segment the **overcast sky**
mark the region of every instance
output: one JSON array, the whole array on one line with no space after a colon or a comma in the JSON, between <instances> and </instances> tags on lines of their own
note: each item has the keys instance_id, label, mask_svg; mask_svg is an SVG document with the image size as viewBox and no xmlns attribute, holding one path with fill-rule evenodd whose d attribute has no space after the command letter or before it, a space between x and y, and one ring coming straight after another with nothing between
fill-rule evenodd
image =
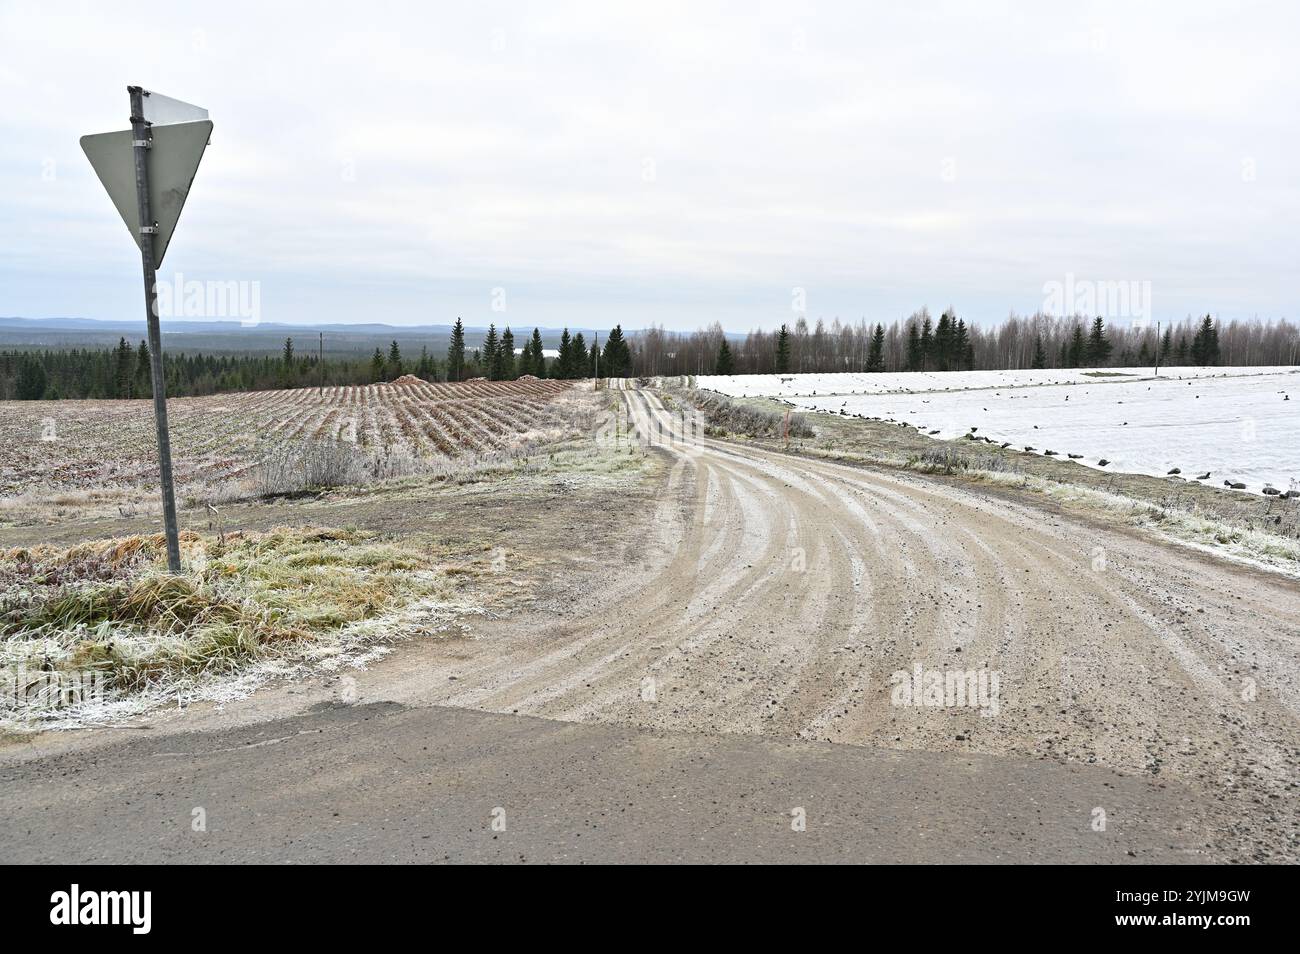
<instances>
[{"instance_id":1,"label":"overcast sky","mask_svg":"<svg viewBox=\"0 0 1300 954\"><path fill-rule=\"evenodd\" d=\"M802 304L809 318L894 320L925 304L986 323L1040 308L1047 281L1148 281L1156 319L1209 311L1224 316L1296 317L1300 300L1300 5L1293 3L667 3L307 3L33 3L0 2L0 315L132 318L142 313L138 254L78 146L79 135L126 127L128 82L208 107L215 130L160 279L260 281L262 321L487 324L695 327L718 319L731 330L778 326Z\"/></svg>"}]
</instances>

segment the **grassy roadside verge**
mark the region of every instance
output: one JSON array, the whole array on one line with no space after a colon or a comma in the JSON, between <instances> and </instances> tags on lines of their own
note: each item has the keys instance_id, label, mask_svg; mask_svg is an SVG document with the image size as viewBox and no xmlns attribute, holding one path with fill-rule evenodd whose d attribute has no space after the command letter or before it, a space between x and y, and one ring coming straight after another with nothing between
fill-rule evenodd
<instances>
[{"instance_id":1,"label":"grassy roadside verge","mask_svg":"<svg viewBox=\"0 0 1300 954\"><path fill-rule=\"evenodd\" d=\"M449 565L428 545L393 543L356 529L284 528L269 531L205 536L186 531L182 541L184 573L167 575L161 535L127 537L60 548L44 546L11 549L0 555L0 670L7 680L0 706L0 728L14 729L109 722L165 702L232 698L265 680L307 664L339 665L360 659L383 640L452 634L460 617L481 610L464 585L465 574L487 571L486 562Z\"/></svg>"},{"instance_id":2,"label":"grassy roadside verge","mask_svg":"<svg viewBox=\"0 0 1300 954\"><path fill-rule=\"evenodd\" d=\"M619 506L651 492L654 457L587 438L449 475L422 475L300 498L280 498L226 507L210 523L183 531L184 574L167 576L160 535L139 532L152 521L86 522L49 528L0 532L0 735L43 729L118 724L159 705L235 701L267 682L364 667L400 640L460 638L481 618L515 612L543 596L549 583L583 558L585 541L614 539ZM99 680L95 699L62 698L54 705L31 705L33 696L78 683L86 675ZM14 696L20 677L31 691Z\"/></svg>"}]
</instances>

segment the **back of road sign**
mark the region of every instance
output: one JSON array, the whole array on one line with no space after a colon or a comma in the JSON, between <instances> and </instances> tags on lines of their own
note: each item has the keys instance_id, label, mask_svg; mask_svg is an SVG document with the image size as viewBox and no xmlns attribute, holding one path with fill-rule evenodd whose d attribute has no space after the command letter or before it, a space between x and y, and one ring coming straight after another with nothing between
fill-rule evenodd
<instances>
[{"instance_id":1,"label":"back of road sign","mask_svg":"<svg viewBox=\"0 0 1300 954\"><path fill-rule=\"evenodd\" d=\"M158 226L154 241L154 267L161 264L214 126L210 120L203 120L151 126L152 147L149 151L150 210ZM85 136L79 140L84 151L138 246L140 242L132 131L126 130Z\"/></svg>"}]
</instances>

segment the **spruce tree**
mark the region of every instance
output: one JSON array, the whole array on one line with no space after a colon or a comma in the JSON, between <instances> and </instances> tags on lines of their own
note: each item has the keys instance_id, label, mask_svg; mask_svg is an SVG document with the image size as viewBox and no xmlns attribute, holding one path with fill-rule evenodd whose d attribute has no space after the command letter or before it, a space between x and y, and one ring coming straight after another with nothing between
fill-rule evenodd
<instances>
[{"instance_id":1,"label":"spruce tree","mask_svg":"<svg viewBox=\"0 0 1300 954\"><path fill-rule=\"evenodd\" d=\"M918 371L922 370L923 358L921 344L916 322L909 322L908 328L907 363L907 371Z\"/></svg>"},{"instance_id":2,"label":"spruce tree","mask_svg":"<svg viewBox=\"0 0 1300 954\"><path fill-rule=\"evenodd\" d=\"M403 371L400 351L397 340L393 340L390 346L386 369L389 380L394 380L402 375Z\"/></svg>"},{"instance_id":3,"label":"spruce tree","mask_svg":"<svg viewBox=\"0 0 1300 954\"><path fill-rule=\"evenodd\" d=\"M1086 340L1081 325L1076 324L1070 344L1068 366L1074 368L1082 367L1086 361L1088 353Z\"/></svg>"},{"instance_id":4,"label":"spruce tree","mask_svg":"<svg viewBox=\"0 0 1300 954\"><path fill-rule=\"evenodd\" d=\"M1042 334L1036 335L1031 368L1038 370L1046 369L1046 356L1043 344Z\"/></svg>"},{"instance_id":5,"label":"spruce tree","mask_svg":"<svg viewBox=\"0 0 1300 954\"><path fill-rule=\"evenodd\" d=\"M133 351L122 336L114 353L114 392L113 396L117 398L129 398L131 394L131 382L134 370Z\"/></svg>"},{"instance_id":6,"label":"spruce tree","mask_svg":"<svg viewBox=\"0 0 1300 954\"><path fill-rule=\"evenodd\" d=\"M152 397L152 379L151 356L146 341L141 340L136 354L135 387L136 396L147 397Z\"/></svg>"},{"instance_id":7,"label":"spruce tree","mask_svg":"<svg viewBox=\"0 0 1300 954\"><path fill-rule=\"evenodd\" d=\"M546 360L544 356L544 351L539 329L535 327L530 340L532 347L533 356L532 359L535 370L533 373L539 378L546 378Z\"/></svg>"},{"instance_id":8,"label":"spruce tree","mask_svg":"<svg viewBox=\"0 0 1300 954\"><path fill-rule=\"evenodd\" d=\"M495 324L491 323L483 345L483 359L485 364L486 376L491 380L500 380L500 369L499 342Z\"/></svg>"},{"instance_id":9,"label":"spruce tree","mask_svg":"<svg viewBox=\"0 0 1300 954\"><path fill-rule=\"evenodd\" d=\"M1108 360L1112 350L1112 345L1105 335L1104 323L1102 316L1097 316L1094 321L1088 343L1087 350L1087 362L1094 367L1104 366Z\"/></svg>"},{"instance_id":10,"label":"spruce tree","mask_svg":"<svg viewBox=\"0 0 1300 954\"><path fill-rule=\"evenodd\" d=\"M583 333L580 331L575 334L571 347L573 362L573 378L579 378L590 377L588 370L589 353Z\"/></svg>"},{"instance_id":11,"label":"spruce tree","mask_svg":"<svg viewBox=\"0 0 1300 954\"><path fill-rule=\"evenodd\" d=\"M948 311L944 311L941 315L936 328L933 346L934 354L934 362L937 370L946 371L951 369L954 356L953 326L951 317Z\"/></svg>"},{"instance_id":12,"label":"spruce tree","mask_svg":"<svg viewBox=\"0 0 1300 954\"><path fill-rule=\"evenodd\" d=\"M622 377L626 376L630 362L630 353L619 324L609 332L601 358L602 371L605 377Z\"/></svg>"},{"instance_id":13,"label":"spruce tree","mask_svg":"<svg viewBox=\"0 0 1300 954\"><path fill-rule=\"evenodd\" d=\"M732 375L734 372L734 361L730 347L724 335L720 344L715 367L715 374L720 375Z\"/></svg>"},{"instance_id":14,"label":"spruce tree","mask_svg":"<svg viewBox=\"0 0 1300 954\"><path fill-rule=\"evenodd\" d=\"M1219 359L1219 347L1217 330L1210 315L1206 315L1194 336L1191 347L1191 356L1193 364L1197 366L1209 366L1217 364Z\"/></svg>"},{"instance_id":15,"label":"spruce tree","mask_svg":"<svg viewBox=\"0 0 1300 954\"><path fill-rule=\"evenodd\" d=\"M781 374L788 373L790 368L790 337L788 328L786 324L782 324L777 336L776 351L776 373Z\"/></svg>"},{"instance_id":16,"label":"spruce tree","mask_svg":"<svg viewBox=\"0 0 1300 954\"><path fill-rule=\"evenodd\" d=\"M461 318L457 317L451 333L451 337L448 352L448 380L460 381L463 379L465 359L465 347L464 330Z\"/></svg>"},{"instance_id":17,"label":"spruce tree","mask_svg":"<svg viewBox=\"0 0 1300 954\"><path fill-rule=\"evenodd\" d=\"M562 332L558 357L555 367L554 377L561 379L568 379L576 377L572 341L569 331L566 326Z\"/></svg>"},{"instance_id":18,"label":"spruce tree","mask_svg":"<svg viewBox=\"0 0 1300 954\"><path fill-rule=\"evenodd\" d=\"M952 335L955 370L972 370L974 362L973 357L973 343L970 338L968 330L963 319L957 319Z\"/></svg>"},{"instance_id":19,"label":"spruce tree","mask_svg":"<svg viewBox=\"0 0 1300 954\"><path fill-rule=\"evenodd\" d=\"M377 346L371 360L371 379L372 383L378 383L384 379L385 361L381 351Z\"/></svg>"},{"instance_id":20,"label":"spruce tree","mask_svg":"<svg viewBox=\"0 0 1300 954\"><path fill-rule=\"evenodd\" d=\"M883 354L884 332L883 324L878 323L873 334L869 350L866 371L876 373L884 371L884 359Z\"/></svg>"},{"instance_id":21,"label":"spruce tree","mask_svg":"<svg viewBox=\"0 0 1300 954\"><path fill-rule=\"evenodd\" d=\"M500 380L513 380L517 377L516 364L516 357L514 351L514 337L511 329L507 326L502 333L499 349L500 361Z\"/></svg>"},{"instance_id":22,"label":"spruce tree","mask_svg":"<svg viewBox=\"0 0 1300 954\"><path fill-rule=\"evenodd\" d=\"M931 318L927 315L923 322L920 337L920 348L921 370L929 370L933 362L934 350L934 339Z\"/></svg>"}]
</instances>

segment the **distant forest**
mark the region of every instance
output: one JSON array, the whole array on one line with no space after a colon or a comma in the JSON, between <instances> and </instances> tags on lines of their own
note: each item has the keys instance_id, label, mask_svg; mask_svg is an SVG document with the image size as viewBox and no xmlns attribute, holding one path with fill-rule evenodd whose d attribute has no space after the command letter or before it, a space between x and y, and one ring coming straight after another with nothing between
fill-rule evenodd
<instances>
[{"instance_id":1,"label":"distant forest","mask_svg":"<svg viewBox=\"0 0 1300 954\"><path fill-rule=\"evenodd\" d=\"M512 380L522 376L565 378L591 377L599 366L601 376L623 376L629 374L633 357L619 326L610 331L599 351L579 333L571 338L566 328L559 343L558 356L546 357L538 328L516 349L512 330L491 327L479 348L466 348L464 326L457 320L445 355L433 356L425 346L415 355L404 354L395 339L386 351L377 348L369 358L318 358L317 353L297 351L292 337L285 338L281 355L243 355L164 352L164 372L168 397L197 396L237 391L368 384L389 381L408 374L430 381L463 381L481 377L496 380ZM122 337L116 348L22 349L0 352L0 400L152 398L150 351L145 340L133 345Z\"/></svg>"},{"instance_id":2,"label":"distant forest","mask_svg":"<svg viewBox=\"0 0 1300 954\"><path fill-rule=\"evenodd\" d=\"M984 329L946 310L936 319L925 309L894 323L809 323L802 317L776 331L753 331L742 339L725 335L720 325L689 334L654 328L633 335L633 363L637 375L679 375L683 374L991 370L1076 367L1149 367L1159 360L1162 365L1296 365L1300 360L1300 328L1287 321L1217 321L1207 316L1142 328L1109 326L1102 318L1014 317Z\"/></svg>"},{"instance_id":3,"label":"distant forest","mask_svg":"<svg viewBox=\"0 0 1300 954\"><path fill-rule=\"evenodd\" d=\"M165 353L168 396L197 396L224 392L377 383L408 374L430 381L510 380L523 376L566 378L752 373L940 371L1081 367L1147 367L1155 365L1296 365L1300 360L1300 328L1286 321L1216 321L1210 316L1142 328L1108 326L1102 318L1013 317L986 330L946 311L935 319L925 309L891 325L797 320L774 331L753 331L743 338L726 335L720 325L690 333L653 328L625 335L617 325L599 346L564 330L556 356L546 357L538 328L518 348L512 331L491 326L479 347L468 348L462 323L458 319L444 354L402 352L397 341L364 359L299 353L292 338L285 338L281 355ZM0 352L0 399L138 398L151 396L149 351L144 340L134 345L122 338L116 348L20 349Z\"/></svg>"}]
</instances>

